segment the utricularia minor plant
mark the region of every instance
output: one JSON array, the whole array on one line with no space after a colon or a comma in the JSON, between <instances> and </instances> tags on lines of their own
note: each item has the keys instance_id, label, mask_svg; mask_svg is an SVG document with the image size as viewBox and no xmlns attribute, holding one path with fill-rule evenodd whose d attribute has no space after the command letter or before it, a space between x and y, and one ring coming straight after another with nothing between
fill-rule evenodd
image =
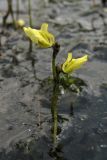
<instances>
[{"instance_id":1,"label":"utricularia minor plant","mask_svg":"<svg viewBox=\"0 0 107 160\"><path fill-rule=\"evenodd\" d=\"M23 28L25 33L33 43L37 44L39 47L44 48L51 48L53 49L52 62L53 81L53 93L51 101L51 110L53 122L53 126L52 131L53 129L52 138L53 136L53 141L56 147L56 138L58 131L58 121L57 104L59 92L59 85L65 86L63 85L69 86L69 84L75 84L73 77L70 76L70 72L71 73L77 69L78 69L88 60L88 56L86 55L85 55L82 57L76 59L72 57L72 53L68 53L68 56L64 63L57 65L56 64L56 56L58 55L60 48L60 46L55 39L54 35L49 32L48 31L48 25L47 23L43 23L41 26L40 30L34 29L30 27L25 27Z\"/></svg>"},{"instance_id":2,"label":"utricularia minor plant","mask_svg":"<svg viewBox=\"0 0 107 160\"><path fill-rule=\"evenodd\" d=\"M76 59L72 57L72 53L68 53L68 56L65 62L64 63L57 66L55 62L56 57L60 49L60 46L55 39L54 35L49 32L48 29L48 25L47 23L43 23L41 26L40 30L34 29L30 27L25 27L23 28L26 35L30 38L32 42L38 45L39 47L44 48L52 48L53 50L52 60L52 64L53 80L55 81L59 81L60 73L67 74L67 75L71 73L77 69L78 69L86 62L87 62L88 59L88 55L84 55L83 57L79 58Z\"/></svg>"}]
</instances>

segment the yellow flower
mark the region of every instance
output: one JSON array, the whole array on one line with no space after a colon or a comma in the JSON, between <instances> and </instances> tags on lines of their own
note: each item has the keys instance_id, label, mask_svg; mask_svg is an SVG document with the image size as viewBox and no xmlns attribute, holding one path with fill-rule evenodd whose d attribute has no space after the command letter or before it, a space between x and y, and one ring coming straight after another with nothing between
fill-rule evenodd
<instances>
[{"instance_id":1,"label":"yellow flower","mask_svg":"<svg viewBox=\"0 0 107 160\"><path fill-rule=\"evenodd\" d=\"M34 29L30 28L32 27L26 27L28 28L24 27L24 31L27 36L35 43L39 45L40 47L45 48L52 47L55 43L55 38L52 34L48 32L48 24L47 23L43 23L40 30Z\"/></svg>"},{"instance_id":2,"label":"yellow flower","mask_svg":"<svg viewBox=\"0 0 107 160\"><path fill-rule=\"evenodd\" d=\"M22 19L20 19L16 21L16 27L23 27L25 25L25 21Z\"/></svg>"},{"instance_id":3,"label":"yellow flower","mask_svg":"<svg viewBox=\"0 0 107 160\"><path fill-rule=\"evenodd\" d=\"M68 53L68 56L66 60L63 64L62 67L62 71L65 73L69 73L75 71L75 70L80 68L88 59L88 55L86 55L80 58L74 59L72 57L72 53Z\"/></svg>"}]
</instances>

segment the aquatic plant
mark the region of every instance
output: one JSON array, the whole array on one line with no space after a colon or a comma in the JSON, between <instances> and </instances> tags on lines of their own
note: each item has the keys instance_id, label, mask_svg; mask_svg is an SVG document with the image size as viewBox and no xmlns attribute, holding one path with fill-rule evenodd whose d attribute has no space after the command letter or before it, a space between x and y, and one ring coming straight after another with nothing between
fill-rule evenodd
<instances>
[{"instance_id":1,"label":"aquatic plant","mask_svg":"<svg viewBox=\"0 0 107 160\"><path fill-rule=\"evenodd\" d=\"M56 137L58 129L58 119L57 106L58 96L60 92L59 86L61 85L65 87L65 86L68 87L72 84L76 84L78 86L77 84L79 84L78 82L79 78L76 82L76 78L72 79L72 77L68 75L77 69L79 69L84 63L88 61L88 57L89 56L85 55L82 57L75 59L76 58L72 58L72 53L68 53L68 56L66 60L63 64L57 65L56 64L56 57L58 54L60 49L60 45L57 42L54 35L48 31L48 25L47 23L43 23L40 29L34 29L30 27L24 27L23 29L25 33L33 43L37 44L39 47L44 48L52 48L53 50L52 59L52 63L53 81L53 93L51 101L51 110L53 122L53 131L52 138L53 136L54 146L56 143ZM67 85L64 84L68 83L67 84ZM83 83L82 85L84 85Z\"/></svg>"}]
</instances>

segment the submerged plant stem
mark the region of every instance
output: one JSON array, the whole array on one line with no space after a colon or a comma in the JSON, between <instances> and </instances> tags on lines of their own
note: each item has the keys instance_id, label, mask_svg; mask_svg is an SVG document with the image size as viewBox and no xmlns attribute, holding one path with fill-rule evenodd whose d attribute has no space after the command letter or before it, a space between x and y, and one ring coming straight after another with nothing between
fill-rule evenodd
<instances>
[{"instance_id":1,"label":"submerged plant stem","mask_svg":"<svg viewBox=\"0 0 107 160\"><path fill-rule=\"evenodd\" d=\"M53 129L52 134L54 146L56 146L57 139L56 141L56 139L58 127L58 115L57 106L58 98L59 88L59 84L55 82L54 83L53 88L53 92L51 104L51 110L53 122Z\"/></svg>"}]
</instances>

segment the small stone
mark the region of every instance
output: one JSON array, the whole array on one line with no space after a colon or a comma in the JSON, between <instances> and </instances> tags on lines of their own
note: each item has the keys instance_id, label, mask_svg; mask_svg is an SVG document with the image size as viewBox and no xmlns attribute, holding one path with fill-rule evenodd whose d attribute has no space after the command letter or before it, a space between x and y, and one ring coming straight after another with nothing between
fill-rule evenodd
<instances>
[{"instance_id":1,"label":"small stone","mask_svg":"<svg viewBox=\"0 0 107 160\"><path fill-rule=\"evenodd\" d=\"M28 129L29 132L31 132L31 129Z\"/></svg>"}]
</instances>

